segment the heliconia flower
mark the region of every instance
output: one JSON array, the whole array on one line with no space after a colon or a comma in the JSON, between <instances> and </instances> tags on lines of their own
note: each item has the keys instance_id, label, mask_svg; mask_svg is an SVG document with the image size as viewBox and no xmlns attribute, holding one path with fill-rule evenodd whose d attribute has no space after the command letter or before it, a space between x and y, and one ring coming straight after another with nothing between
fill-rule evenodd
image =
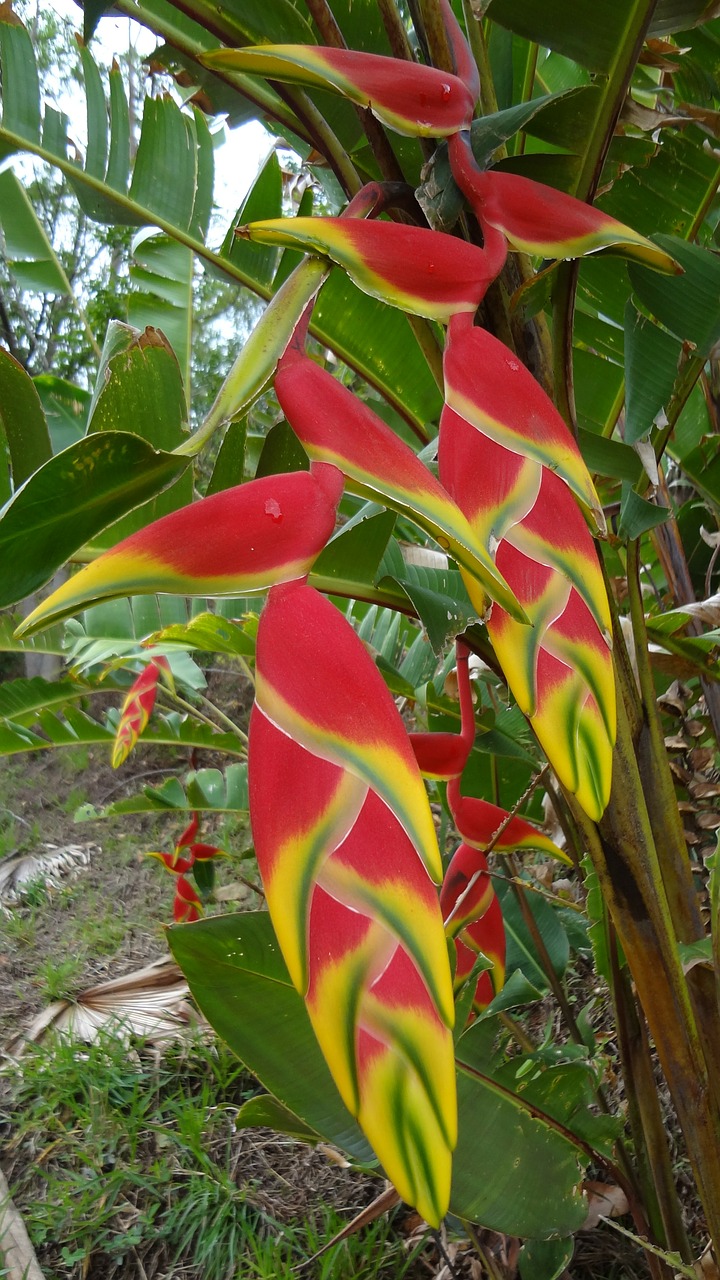
<instances>
[{"instance_id":1,"label":"heliconia flower","mask_svg":"<svg viewBox=\"0 0 720 1280\"><path fill-rule=\"evenodd\" d=\"M456 951L455 991L462 987L471 973L480 953L490 961L492 967L479 975L473 999L473 1012L482 1012L501 989L504 981L506 942L502 911L489 874L487 860L481 851L463 843L458 847L448 867L441 891L440 904L448 935L454 939Z\"/></svg>"},{"instance_id":2,"label":"heliconia flower","mask_svg":"<svg viewBox=\"0 0 720 1280\"><path fill-rule=\"evenodd\" d=\"M449 964L438 898L423 862L437 872L441 863L428 802L396 707L369 654L349 624L331 604L302 583L272 589L257 637L257 696L249 731L249 791L254 845L276 934L293 982L304 997L316 1036L345 1104L357 1118L398 1192L432 1223L440 1222L449 1201L451 1152L456 1140L455 1081L451 1027L454 1014Z\"/></svg>"},{"instance_id":3,"label":"heliconia flower","mask_svg":"<svg viewBox=\"0 0 720 1280\"><path fill-rule=\"evenodd\" d=\"M483 434L515 455L518 470L513 482L512 509L506 518L512 521L519 506L533 501L532 485L539 483L536 472L522 473L522 458L530 458L545 465L562 477L594 520L600 532L605 528L602 509L580 450L555 406L522 362L501 342L487 331L459 318L451 324L444 356L445 397L447 406Z\"/></svg>"},{"instance_id":4,"label":"heliconia flower","mask_svg":"<svg viewBox=\"0 0 720 1280\"><path fill-rule=\"evenodd\" d=\"M569 488L581 496L587 507L595 508L594 491L569 432L526 370L501 345L480 330L470 329L458 335L453 329L446 354L449 402L442 413L438 452L440 480L495 555L496 564L513 589L532 625L519 625L497 604L487 620L488 632L509 685L522 711L527 715L554 770L593 818L600 818L609 797L615 725L615 695L610 636L611 622L605 589L594 546ZM467 361L482 351L487 358L473 367ZM497 371L500 361L507 374L504 380ZM460 381L464 394L455 394Z\"/></svg>"},{"instance_id":5,"label":"heliconia flower","mask_svg":"<svg viewBox=\"0 0 720 1280\"><path fill-rule=\"evenodd\" d=\"M160 656L151 660L133 683L124 701L112 749L111 763L113 768L119 767L127 758L147 726L155 704L159 679L162 672L172 682L169 664L165 658Z\"/></svg>"},{"instance_id":6,"label":"heliconia flower","mask_svg":"<svg viewBox=\"0 0 720 1280\"><path fill-rule=\"evenodd\" d=\"M476 167L473 174L468 135L457 134L449 139L451 169L482 226L489 226L503 233L513 249L548 258L569 259L603 251L611 251L636 260L664 273L677 274L680 269L673 258L646 238L602 211L566 193L524 177L494 169L483 171Z\"/></svg>"},{"instance_id":7,"label":"heliconia flower","mask_svg":"<svg viewBox=\"0 0 720 1280\"><path fill-rule=\"evenodd\" d=\"M177 845L172 853L156 851L148 851L145 856L157 859L167 871L179 876L184 875L191 870L195 858L191 854L185 855L181 852Z\"/></svg>"},{"instance_id":8,"label":"heliconia flower","mask_svg":"<svg viewBox=\"0 0 720 1280\"><path fill-rule=\"evenodd\" d=\"M410 136L443 137L471 124L476 94L457 76L432 67L407 61L400 64L393 57L322 46L269 44L239 49L222 49L201 55L200 61L213 69L223 69L326 89L333 89L360 106L369 107L375 116L397 133ZM461 73L469 71L464 59Z\"/></svg>"},{"instance_id":9,"label":"heliconia flower","mask_svg":"<svg viewBox=\"0 0 720 1280\"><path fill-rule=\"evenodd\" d=\"M469 648L459 638L456 642L457 678L462 730L456 734L448 732L413 732L408 735L421 773L427 777L440 780L447 780L459 777L466 765L475 740L475 720L469 672Z\"/></svg>"},{"instance_id":10,"label":"heliconia flower","mask_svg":"<svg viewBox=\"0 0 720 1280\"><path fill-rule=\"evenodd\" d=\"M384 221L331 217L321 218L297 217L253 222L238 229L238 233L254 242L282 245L327 257L344 269L362 290L394 306L421 316L446 321L454 314L465 312L473 315L498 271L497 254L489 255L482 249L461 239L423 228Z\"/></svg>"},{"instance_id":11,"label":"heliconia flower","mask_svg":"<svg viewBox=\"0 0 720 1280\"><path fill-rule=\"evenodd\" d=\"M179 875L177 879L175 897L173 907L173 918L176 923L187 923L199 919L202 913L202 902L195 888L185 875Z\"/></svg>"},{"instance_id":12,"label":"heliconia flower","mask_svg":"<svg viewBox=\"0 0 720 1280\"><path fill-rule=\"evenodd\" d=\"M350 489L363 497L380 501L419 524L467 570L472 602L482 617L487 609L487 595L501 602L506 610L521 620L524 615L499 575L483 541L479 539L445 489L407 445L371 409L327 371L291 345L280 363L274 386L281 408L310 457L331 463L344 473Z\"/></svg>"},{"instance_id":13,"label":"heliconia flower","mask_svg":"<svg viewBox=\"0 0 720 1280\"><path fill-rule=\"evenodd\" d=\"M434 826L426 794L407 735L388 688L355 632L332 604L304 583L295 582L276 587L270 593L259 624L256 649L256 703L267 718L311 753L351 771L375 790L396 814L431 875L440 881L442 872ZM330 655L326 661L318 660L321 652Z\"/></svg>"},{"instance_id":14,"label":"heliconia flower","mask_svg":"<svg viewBox=\"0 0 720 1280\"><path fill-rule=\"evenodd\" d=\"M344 486L341 472L329 465L317 463L307 472L267 476L221 492L161 518L113 547L75 574L26 618L17 631L25 634L73 612L87 604L129 594L164 592L189 596L241 595L259 591L276 583L303 577L333 533L336 508Z\"/></svg>"},{"instance_id":15,"label":"heliconia flower","mask_svg":"<svg viewBox=\"0 0 720 1280\"><path fill-rule=\"evenodd\" d=\"M504 809L480 798L461 795L459 782L455 779L450 781L447 791L447 800L457 829L465 845L485 853L489 844L494 837L493 847L500 853L507 853L519 849L530 849L544 852L565 863L571 862L568 856L547 836L531 823L515 815L507 821L509 815Z\"/></svg>"}]
</instances>

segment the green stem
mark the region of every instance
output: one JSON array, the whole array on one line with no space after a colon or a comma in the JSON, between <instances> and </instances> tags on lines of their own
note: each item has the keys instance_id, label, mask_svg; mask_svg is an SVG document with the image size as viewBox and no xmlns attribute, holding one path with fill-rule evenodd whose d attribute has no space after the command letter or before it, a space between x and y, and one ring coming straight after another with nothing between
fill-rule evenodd
<instances>
[{"instance_id":1,"label":"green stem","mask_svg":"<svg viewBox=\"0 0 720 1280\"><path fill-rule=\"evenodd\" d=\"M698 1272L694 1267L686 1266L675 1258L664 1251L650 1244L647 1240L641 1239L615 1221L609 1218L602 1218L604 1222L615 1231L632 1241L648 1253L661 1260L667 1266L667 1276L681 1275L691 1280L697 1280Z\"/></svg>"},{"instance_id":2,"label":"green stem","mask_svg":"<svg viewBox=\"0 0 720 1280\"><path fill-rule=\"evenodd\" d=\"M574 1042L582 1044L583 1042L574 1014L570 1006L561 983L556 974L546 945L531 909L522 885L517 865L512 854L498 856L501 863L509 873L511 885L524 921L536 950L546 979L562 1013Z\"/></svg>"},{"instance_id":3,"label":"green stem","mask_svg":"<svg viewBox=\"0 0 720 1280\"><path fill-rule=\"evenodd\" d=\"M498 104L485 36L481 19L477 18L473 11L471 0L463 0L463 11L470 48L478 69L481 87L480 108L480 114L484 116L496 113L498 109Z\"/></svg>"},{"instance_id":4,"label":"green stem","mask_svg":"<svg viewBox=\"0 0 720 1280\"><path fill-rule=\"evenodd\" d=\"M607 74L604 90L600 96L594 118L587 131L577 176L571 192L579 199L592 202L598 187L603 165L654 8L657 0L641 0L640 4L628 4L626 30L617 42L615 59ZM556 401L559 411L572 430L577 433L573 387L572 334L578 271L577 263L564 263L559 268L553 294L553 327L555 343L555 359L554 378Z\"/></svg>"}]
</instances>

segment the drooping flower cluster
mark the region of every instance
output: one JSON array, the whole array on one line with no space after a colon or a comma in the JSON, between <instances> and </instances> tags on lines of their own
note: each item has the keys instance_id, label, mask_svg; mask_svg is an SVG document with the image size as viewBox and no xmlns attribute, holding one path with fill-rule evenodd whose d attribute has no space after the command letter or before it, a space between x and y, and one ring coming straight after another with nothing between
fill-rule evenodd
<instances>
[{"instance_id":1,"label":"drooping flower cluster","mask_svg":"<svg viewBox=\"0 0 720 1280\"><path fill-rule=\"evenodd\" d=\"M270 591L257 636L257 695L249 744L250 809L256 848L276 935L341 1095L401 1193L436 1225L447 1210L456 1130L452 988L445 930L456 941L456 988L476 970L479 952L491 963L475 984L474 1005L481 1012L502 983L505 935L485 851L502 825L496 848L556 848L528 824L460 791L460 780L475 734L465 647L457 653L462 721L460 735L408 735L379 672L343 615L306 583L307 574L332 535L343 485L412 519L457 561L506 679L559 777L593 818L600 818L609 794L615 715L607 601L586 516L598 532L603 516L578 447L551 402L510 350L472 323L479 304L511 248L555 258L613 248L666 271L673 262L645 238L575 199L513 175L477 168L469 132L479 88L474 62L447 0L441 0L455 73L345 50L286 46L221 51L204 58L208 65L330 88L373 110L385 124L403 134L447 138L451 170L482 231L483 247L419 227L371 219L382 206L357 198L344 217L274 220L250 224L242 233L255 242L289 246L337 263L363 289L393 306L447 325L438 480L382 421L305 354L306 304L321 275L303 292L292 324L277 326L247 349L262 366L227 384L261 386L277 366L276 391L287 418L311 459L310 471L265 477L195 503L133 535L80 571L24 622L27 631L92 601L145 590L204 596ZM449 806L462 840L438 894L443 869L421 773L447 781ZM178 875L177 917L190 920L197 910L184 869L203 847L183 838L173 855L156 855ZM143 687L126 734L129 745L147 720L150 695ZM225 390L226 418L240 407Z\"/></svg>"}]
</instances>

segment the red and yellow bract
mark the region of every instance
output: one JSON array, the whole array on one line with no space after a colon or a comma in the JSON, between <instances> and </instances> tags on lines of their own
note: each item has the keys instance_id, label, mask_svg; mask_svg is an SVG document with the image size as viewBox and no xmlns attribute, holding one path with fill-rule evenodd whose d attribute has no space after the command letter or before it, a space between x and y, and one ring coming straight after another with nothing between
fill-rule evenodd
<instances>
[{"instance_id":1,"label":"red and yellow bract","mask_svg":"<svg viewBox=\"0 0 720 1280\"><path fill-rule=\"evenodd\" d=\"M480 170L474 162L468 134L458 133L449 139L450 157L452 171L483 228L490 227L504 234L512 248L548 258L569 259L600 252L615 252L668 274L677 274L680 269L674 259L651 241L604 212L566 193L519 175L498 170Z\"/></svg>"},{"instance_id":2,"label":"red and yellow bract","mask_svg":"<svg viewBox=\"0 0 720 1280\"><path fill-rule=\"evenodd\" d=\"M483 1011L503 987L505 975L506 939L501 907L492 885L486 857L480 850L463 843L457 849L449 865L441 891L441 907L449 936L454 939L456 955L454 987L458 991L464 986L481 954L490 962L490 967L479 974L473 995L472 1008L475 1014Z\"/></svg>"},{"instance_id":3,"label":"red and yellow bract","mask_svg":"<svg viewBox=\"0 0 720 1280\"><path fill-rule=\"evenodd\" d=\"M362 290L394 306L421 316L443 321L458 313L474 313L498 270L496 258L475 245L419 227L383 221L368 221L350 218L320 218L298 217L253 222L240 229L240 234L254 242L285 246L329 258L342 267Z\"/></svg>"},{"instance_id":4,"label":"red and yellow bract","mask_svg":"<svg viewBox=\"0 0 720 1280\"><path fill-rule=\"evenodd\" d=\"M343 472L352 491L371 500L380 499L387 506L407 516L424 529L467 570L470 597L481 616L486 611L488 595L520 620L525 616L499 574L484 542L478 538L464 515L443 486L413 452L366 404L308 357L291 347L280 362L274 388L284 414L311 458L331 462Z\"/></svg>"},{"instance_id":5,"label":"red and yellow bract","mask_svg":"<svg viewBox=\"0 0 720 1280\"><path fill-rule=\"evenodd\" d=\"M591 537L576 505L573 491L593 514L601 517L594 489L574 440L546 396L525 368L502 345L481 330L454 323L446 352L446 406L442 414L438 454L441 480L478 533L495 552L496 563L522 605L531 625L519 624L497 605L488 619L488 631L501 666L519 706L528 717L555 771L592 817L600 818L609 795L615 726L615 693L610 640L611 620L604 584Z\"/></svg>"},{"instance_id":6,"label":"red and yellow bract","mask_svg":"<svg viewBox=\"0 0 720 1280\"><path fill-rule=\"evenodd\" d=\"M265 477L221 492L166 516L120 542L74 575L26 618L18 631L23 634L74 612L87 601L100 601L123 595L162 592L192 596L244 595L262 590L278 582L303 577L334 531L336 507L343 489L343 477L335 467L314 463L310 471Z\"/></svg>"},{"instance_id":7,"label":"red and yellow bract","mask_svg":"<svg viewBox=\"0 0 720 1280\"><path fill-rule=\"evenodd\" d=\"M407 61L400 72L395 58L343 49L304 45L261 45L237 50L224 49L205 54L199 59L211 68L239 71L248 74L335 90L356 104L370 108L377 117L396 132L406 135L443 137L470 125L476 95L459 76Z\"/></svg>"},{"instance_id":8,"label":"red and yellow bract","mask_svg":"<svg viewBox=\"0 0 720 1280\"><path fill-rule=\"evenodd\" d=\"M456 1138L454 1064L450 1028L454 1017L450 975L439 903L428 870L439 880L441 865L429 804L402 722L384 682L355 632L332 605L305 584L293 583L272 589L258 629L256 702L250 727L249 782L254 844L275 929L293 981L305 998L313 1026L343 1100L359 1121L397 1189L433 1223L443 1216L449 1199L451 1154Z\"/></svg>"},{"instance_id":9,"label":"red and yellow bract","mask_svg":"<svg viewBox=\"0 0 720 1280\"><path fill-rule=\"evenodd\" d=\"M147 726L156 702L158 684L162 672L171 681L170 667L166 659L160 656L151 660L136 679L128 692L122 707L113 745L111 759L112 767L117 768L126 760Z\"/></svg>"}]
</instances>

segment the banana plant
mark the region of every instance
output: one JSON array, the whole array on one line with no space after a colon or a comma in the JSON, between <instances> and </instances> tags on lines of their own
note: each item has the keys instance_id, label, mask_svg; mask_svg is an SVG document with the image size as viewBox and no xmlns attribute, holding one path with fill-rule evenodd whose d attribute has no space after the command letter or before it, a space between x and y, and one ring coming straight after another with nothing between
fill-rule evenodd
<instances>
[{"instance_id":1,"label":"banana plant","mask_svg":"<svg viewBox=\"0 0 720 1280\"><path fill-rule=\"evenodd\" d=\"M127 459L128 441L108 439L65 460L66 482L84 516L72 531L58 501L50 513L63 538L57 551L31 527L32 570L8 569L4 598L12 603L119 516L173 481L273 384L286 424L259 474L136 527L86 564L22 622L25 636L95 603L143 593L241 599L267 593L252 651L256 689L248 745L250 819L270 917L199 921L173 930L170 940L201 1006L300 1126L382 1166L401 1194L435 1227L446 1213L530 1239L561 1238L546 1256L549 1278L584 1216L579 1188L582 1164L597 1159L624 1186L654 1277L692 1260L674 1195L658 1100L645 1072L649 1027L685 1139L711 1241L720 1246L720 1024L713 971L683 964L681 948L705 939L660 727L640 589L638 537L659 525L662 459L720 329L719 306L693 330L693 306L719 276L716 258L702 242L720 173L716 157L698 161L696 185L675 183L659 228L646 201L636 227L629 190L651 191L664 148L615 130L631 86L660 103L663 84L645 69L674 20L644 0L612 0L603 13L571 16L557 3L494 1L463 27L448 0L426 0L413 15L412 43L394 6L308 4L308 16L276 2L245 18L201 3L165 7L119 2L166 41L165 62L190 72L212 101L263 112L309 159L333 174L334 209L326 216L257 209L216 254L200 238L188 176L160 208L138 167L132 183L66 160L47 112L42 127L25 34L3 17L4 111L0 143L53 161L100 214L149 223L270 302L200 427L173 447ZM634 1160L579 1117L588 1104L566 1061L526 1088L494 1054L494 1039L526 976L512 954L523 926L533 940L572 1031L577 1032L540 909L531 906L514 855L529 848L566 861L569 855L517 813L465 790L485 734L467 679L470 652L508 689L553 780L550 788L573 859L593 880L629 1088ZM457 636L458 729L409 733L391 694L409 687L389 660L373 662L346 599L420 620L439 653ZM46 462L16 491L0 517L0 538L16 539L59 473ZM461 843L445 867L423 777L433 779ZM704 64L700 4L686 6L676 48ZM637 678L608 581L626 573ZM118 758L144 722L144 680L121 724ZM369 403L333 375L338 357L381 398ZM672 139L689 169L703 149L689 128ZM647 352L661 356L662 392L650 388ZM198 907L182 885L177 914L187 919ZM631 431L618 438L625 378ZM496 890L501 866L518 900ZM304 1066L288 1065L288 1035ZM415 563L429 538L431 566ZM622 333L633 358L623 370Z\"/></svg>"}]
</instances>

